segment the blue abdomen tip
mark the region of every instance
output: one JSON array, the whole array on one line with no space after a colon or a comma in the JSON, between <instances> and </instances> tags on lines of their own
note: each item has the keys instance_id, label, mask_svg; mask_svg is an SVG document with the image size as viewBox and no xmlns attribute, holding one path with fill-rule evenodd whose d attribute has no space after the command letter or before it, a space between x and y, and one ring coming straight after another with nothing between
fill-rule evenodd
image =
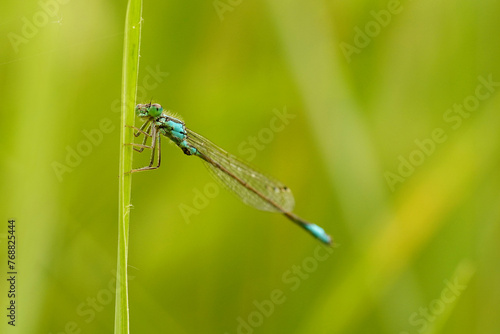
<instances>
[{"instance_id":1,"label":"blue abdomen tip","mask_svg":"<svg viewBox=\"0 0 500 334\"><path fill-rule=\"evenodd\" d=\"M303 226L312 234L318 239L324 243L330 245L331 241L331 237L320 227L318 225L312 224L307 224Z\"/></svg>"}]
</instances>

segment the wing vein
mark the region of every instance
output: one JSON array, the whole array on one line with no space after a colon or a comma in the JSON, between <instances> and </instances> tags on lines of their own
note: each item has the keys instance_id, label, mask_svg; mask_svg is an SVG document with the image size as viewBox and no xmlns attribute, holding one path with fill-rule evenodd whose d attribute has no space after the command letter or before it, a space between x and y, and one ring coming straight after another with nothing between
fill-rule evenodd
<instances>
[{"instance_id":1,"label":"wing vein","mask_svg":"<svg viewBox=\"0 0 500 334\"><path fill-rule=\"evenodd\" d=\"M280 211L291 212L294 206L294 200L293 195L289 188L279 181L272 178L256 170L247 163L230 154L214 144L202 136L188 129L187 130L187 140L189 144L196 148L199 152L224 168L222 169L213 164L205 161L205 164L213 176L227 188L241 199L246 204L260 210L278 212ZM250 189L241 183L231 175L222 170L226 169L231 173L242 181L250 186L263 196L260 196ZM283 210L280 210L263 198L267 198Z\"/></svg>"}]
</instances>

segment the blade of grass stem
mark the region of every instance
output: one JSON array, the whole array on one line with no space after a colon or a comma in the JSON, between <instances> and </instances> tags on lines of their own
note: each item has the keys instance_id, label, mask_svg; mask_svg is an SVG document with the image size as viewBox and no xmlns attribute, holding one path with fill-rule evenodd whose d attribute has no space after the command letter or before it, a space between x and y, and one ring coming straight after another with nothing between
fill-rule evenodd
<instances>
[{"instance_id":1,"label":"blade of grass stem","mask_svg":"<svg viewBox=\"0 0 500 334\"><path fill-rule=\"evenodd\" d=\"M129 334L128 280L127 273L130 207L131 191L131 174L125 174L132 169L132 161L133 151L132 146L125 144L133 142L133 130L124 126L134 124L134 109L138 78L140 41L142 17L142 0L129 0L127 8L125 26L123 59L121 103L121 125L120 148L119 185L119 211L118 244L116 286L115 320L114 333Z\"/></svg>"}]
</instances>

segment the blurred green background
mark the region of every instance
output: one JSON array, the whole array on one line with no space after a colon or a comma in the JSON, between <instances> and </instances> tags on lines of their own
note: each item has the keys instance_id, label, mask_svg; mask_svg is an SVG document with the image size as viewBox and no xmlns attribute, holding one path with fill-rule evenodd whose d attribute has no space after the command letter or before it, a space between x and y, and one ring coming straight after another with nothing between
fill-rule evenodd
<instances>
[{"instance_id":1,"label":"blurred green background","mask_svg":"<svg viewBox=\"0 0 500 334\"><path fill-rule=\"evenodd\" d=\"M249 208L215 183L199 159L187 157L174 145L164 145L162 169L133 176L129 256L131 333L500 333L500 287L499 250L500 150L500 85L500 3L493 1L249 1L144 1L138 102L156 101L183 118L190 128L284 182L295 192L297 214L326 228L338 245L332 253L283 217ZM126 1L99 1L44 0L23 2L6 1L0 5L1 165L0 292L2 333L112 333L114 323L114 279L117 243L119 119L123 31ZM6 239L8 218L17 219L18 255L17 327L7 326ZM143 166L149 158L135 153L134 166ZM290 115L286 123L275 116L286 111Z\"/></svg>"}]
</instances>

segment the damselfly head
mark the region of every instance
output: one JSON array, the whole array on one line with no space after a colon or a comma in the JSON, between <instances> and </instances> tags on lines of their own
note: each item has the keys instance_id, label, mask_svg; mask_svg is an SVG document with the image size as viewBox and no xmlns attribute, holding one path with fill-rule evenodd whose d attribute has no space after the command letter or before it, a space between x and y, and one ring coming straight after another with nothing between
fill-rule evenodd
<instances>
[{"instance_id":1,"label":"damselfly head","mask_svg":"<svg viewBox=\"0 0 500 334\"><path fill-rule=\"evenodd\" d=\"M150 103L146 104L138 104L135 108L135 112L138 117L145 118L153 117L153 118L157 117L161 115L163 111L163 109L161 105L156 103Z\"/></svg>"}]
</instances>

